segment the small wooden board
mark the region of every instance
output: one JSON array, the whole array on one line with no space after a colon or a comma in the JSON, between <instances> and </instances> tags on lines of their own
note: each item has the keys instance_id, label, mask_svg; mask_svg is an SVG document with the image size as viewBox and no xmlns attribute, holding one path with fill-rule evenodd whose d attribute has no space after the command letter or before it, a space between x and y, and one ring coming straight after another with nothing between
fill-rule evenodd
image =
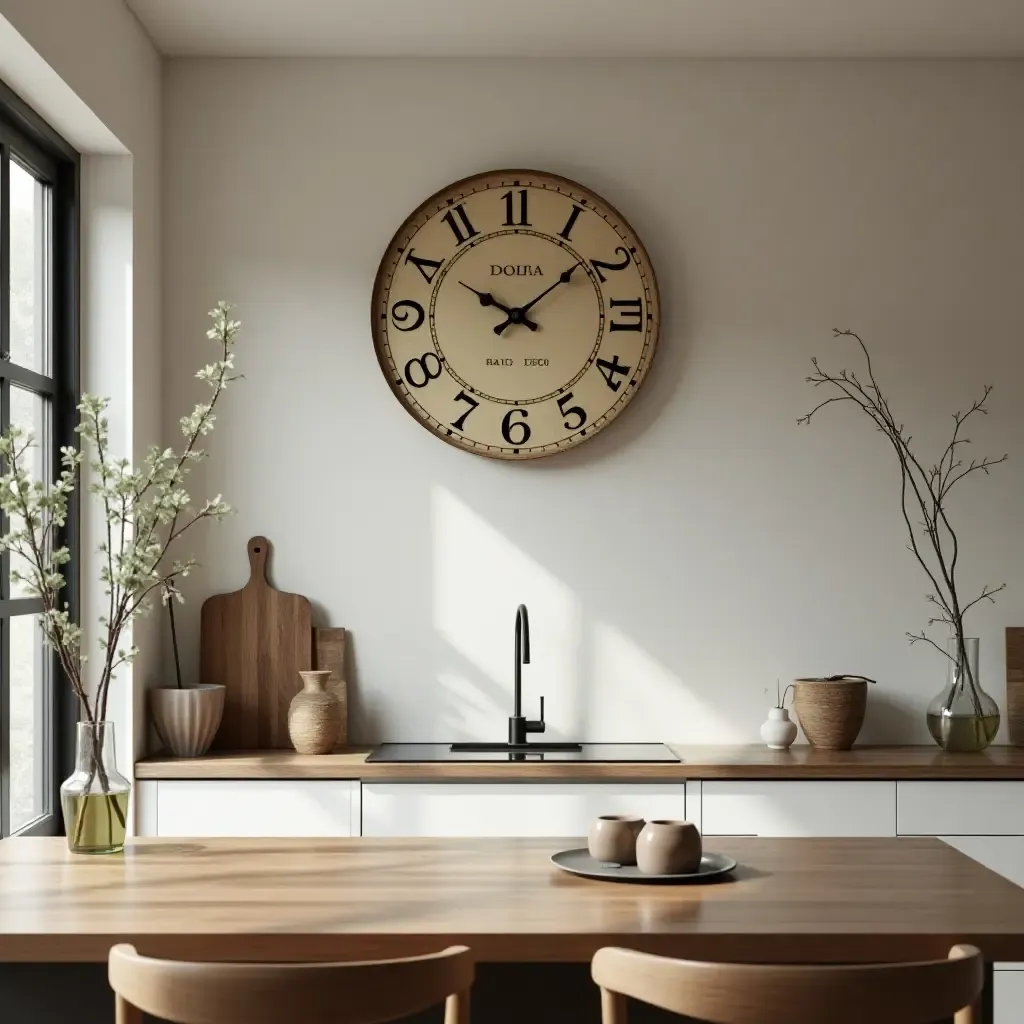
<instances>
[{"instance_id":1,"label":"small wooden board","mask_svg":"<svg viewBox=\"0 0 1024 1024\"><path fill-rule=\"evenodd\" d=\"M214 746L224 750L290 748L286 714L292 697L301 688L298 672L312 668L311 604L304 596L277 591L268 583L265 572L270 543L263 537L252 537L247 545L251 574L248 584L237 592L214 596L204 602L201 613L201 682L223 684L226 688L224 715Z\"/></svg>"},{"instance_id":2,"label":"small wooden board","mask_svg":"<svg viewBox=\"0 0 1024 1024\"><path fill-rule=\"evenodd\" d=\"M342 710L342 728L338 743L339 748L346 746L348 741L348 716L347 683L345 671L346 643L346 630L342 628L329 628L322 627L314 629L314 655L315 667L320 670L330 670L332 674L327 687L338 696Z\"/></svg>"},{"instance_id":3,"label":"small wooden board","mask_svg":"<svg viewBox=\"0 0 1024 1024\"><path fill-rule=\"evenodd\" d=\"M1006 709L1009 740L1013 746L1024 746L1024 627L1006 627L1006 680L1007 692Z\"/></svg>"}]
</instances>

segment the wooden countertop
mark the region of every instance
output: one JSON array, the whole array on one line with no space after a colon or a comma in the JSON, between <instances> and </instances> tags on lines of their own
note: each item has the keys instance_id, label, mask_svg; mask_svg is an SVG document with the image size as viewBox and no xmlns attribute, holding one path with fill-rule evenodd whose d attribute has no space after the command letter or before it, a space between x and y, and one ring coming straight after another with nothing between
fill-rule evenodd
<instances>
[{"instance_id":1,"label":"wooden countertop","mask_svg":"<svg viewBox=\"0 0 1024 1024\"><path fill-rule=\"evenodd\" d=\"M1024 780L1024 747L995 746L981 754L948 754L933 746L862 746L844 752L816 751L807 746L795 746L788 752L769 751L764 745L734 746L669 745L681 759L680 764L520 763L437 763L403 764L367 762L366 757L372 748L355 748L327 755L302 755L289 751L250 751L212 754L196 759L148 758L135 764L136 779L354 779L388 781L470 780L679 781L687 779L919 779L923 780L956 779Z\"/></svg>"},{"instance_id":2,"label":"wooden countertop","mask_svg":"<svg viewBox=\"0 0 1024 1024\"><path fill-rule=\"evenodd\" d=\"M112 943L127 940L149 955L185 958L287 960L402 956L465 942L482 961L587 961L602 945L617 944L682 957L779 962L853 962L942 957L955 942L973 942L993 961L1024 961L1024 891L936 839L714 839L714 846L741 863L732 880L699 886L646 886L593 881L564 874L549 863L550 855L581 840L537 839L143 839L131 841L122 856L72 856L59 838L19 838L0 841L0 962L103 961Z\"/></svg>"}]
</instances>

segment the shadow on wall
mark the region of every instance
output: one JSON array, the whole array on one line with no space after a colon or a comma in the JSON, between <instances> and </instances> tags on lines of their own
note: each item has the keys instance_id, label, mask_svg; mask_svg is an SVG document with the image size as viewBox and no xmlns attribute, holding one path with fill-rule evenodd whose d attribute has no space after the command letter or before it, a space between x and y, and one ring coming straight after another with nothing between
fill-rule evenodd
<instances>
[{"instance_id":1,"label":"shadow on wall","mask_svg":"<svg viewBox=\"0 0 1024 1024\"><path fill-rule=\"evenodd\" d=\"M534 662L523 674L523 714L536 718L540 696L545 695L549 738L627 741L707 734L722 742L742 742L745 738L730 724L725 709L713 706L699 692L702 680L667 668L620 629L591 612L582 598L446 489L435 485L431 498L433 546L433 627L443 646L439 655L441 704L436 713L441 734L452 739L488 737L510 715L514 611L520 600L530 606Z\"/></svg>"}]
</instances>

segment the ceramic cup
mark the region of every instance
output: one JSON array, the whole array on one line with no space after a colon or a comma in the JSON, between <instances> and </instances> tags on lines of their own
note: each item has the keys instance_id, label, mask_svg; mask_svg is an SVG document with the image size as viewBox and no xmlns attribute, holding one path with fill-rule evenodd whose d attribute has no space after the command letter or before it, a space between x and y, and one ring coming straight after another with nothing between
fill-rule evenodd
<instances>
[{"instance_id":1,"label":"ceramic cup","mask_svg":"<svg viewBox=\"0 0 1024 1024\"><path fill-rule=\"evenodd\" d=\"M639 836L636 847L636 864L642 872L650 874L680 874L698 871L702 853L702 841L700 833L694 824L687 821L653 820L647 822Z\"/></svg>"},{"instance_id":2,"label":"ceramic cup","mask_svg":"<svg viewBox=\"0 0 1024 1024\"><path fill-rule=\"evenodd\" d=\"M610 863L622 865L633 865L637 863L637 840L644 826L644 820L640 817L625 815L603 815L596 819L589 830L588 841L588 850L592 858L603 863Z\"/></svg>"}]
</instances>

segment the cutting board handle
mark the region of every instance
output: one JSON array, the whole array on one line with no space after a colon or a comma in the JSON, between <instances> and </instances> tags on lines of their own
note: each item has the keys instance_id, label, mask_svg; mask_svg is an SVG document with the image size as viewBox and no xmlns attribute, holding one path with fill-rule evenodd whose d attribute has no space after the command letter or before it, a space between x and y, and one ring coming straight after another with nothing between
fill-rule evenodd
<instances>
[{"instance_id":1,"label":"cutting board handle","mask_svg":"<svg viewBox=\"0 0 1024 1024\"><path fill-rule=\"evenodd\" d=\"M256 536L249 539L247 547L251 573L248 585L266 584L266 565L269 547L269 541L264 536Z\"/></svg>"}]
</instances>

